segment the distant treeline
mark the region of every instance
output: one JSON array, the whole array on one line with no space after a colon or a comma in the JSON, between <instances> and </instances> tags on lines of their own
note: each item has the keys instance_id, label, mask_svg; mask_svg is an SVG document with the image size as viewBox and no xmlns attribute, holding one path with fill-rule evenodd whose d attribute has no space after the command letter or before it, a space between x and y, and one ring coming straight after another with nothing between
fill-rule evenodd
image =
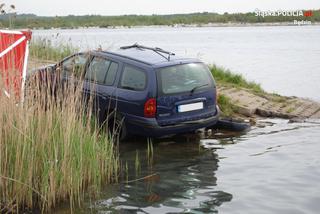
<instances>
[{"instance_id":1,"label":"distant treeline","mask_svg":"<svg viewBox=\"0 0 320 214\"><path fill-rule=\"evenodd\" d=\"M244 13L231 13L233 14L226 13L222 14L205 12L201 13L165 15L133 15L111 16L91 15L77 16L73 15L49 17L39 16L32 14L4 14L0 15L0 27L29 28L67 28L90 27L99 27L103 28L107 27L122 26L131 27L129 26L168 25L193 25L191 24L202 25L212 23L261 23L284 22L291 22L294 20L302 20L314 22L320 22L320 10L312 10L312 16L304 17L306 16L256 16L256 12Z\"/></svg>"}]
</instances>

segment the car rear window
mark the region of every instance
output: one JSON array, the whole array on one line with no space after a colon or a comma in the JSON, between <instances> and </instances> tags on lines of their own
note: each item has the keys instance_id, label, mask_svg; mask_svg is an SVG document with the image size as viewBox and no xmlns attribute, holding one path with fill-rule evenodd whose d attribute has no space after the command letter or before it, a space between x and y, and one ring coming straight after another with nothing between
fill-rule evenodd
<instances>
[{"instance_id":1,"label":"car rear window","mask_svg":"<svg viewBox=\"0 0 320 214\"><path fill-rule=\"evenodd\" d=\"M174 94L178 93L189 92L196 89L199 90L207 88L213 86L213 79L210 71L207 66L202 63L187 63L189 64L176 65L159 69L158 73L157 71L158 80L159 94Z\"/></svg>"}]
</instances>

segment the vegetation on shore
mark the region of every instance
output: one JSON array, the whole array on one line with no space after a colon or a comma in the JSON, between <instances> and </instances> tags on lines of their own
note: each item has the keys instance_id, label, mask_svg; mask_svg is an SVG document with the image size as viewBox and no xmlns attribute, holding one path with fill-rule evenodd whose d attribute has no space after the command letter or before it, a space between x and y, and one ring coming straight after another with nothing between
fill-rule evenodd
<instances>
[{"instance_id":1,"label":"vegetation on shore","mask_svg":"<svg viewBox=\"0 0 320 214\"><path fill-rule=\"evenodd\" d=\"M218 95L218 100L217 98L218 105L222 113L223 118L224 117L228 117L232 116L237 112L237 108L236 106L232 104L231 99L224 95L219 94L221 95Z\"/></svg>"},{"instance_id":2,"label":"vegetation on shore","mask_svg":"<svg viewBox=\"0 0 320 214\"><path fill-rule=\"evenodd\" d=\"M251 91L256 94L261 95L265 95L266 93L261 87L259 84L247 80L240 74L236 74L231 72L230 70L219 67L215 65L210 65L210 69L213 76L214 77L218 87L221 86L227 86L235 88L244 88ZM219 88L218 90L218 104L223 115L228 117L232 116L237 113L238 109L237 108L228 97L223 95L219 94Z\"/></svg>"},{"instance_id":3,"label":"vegetation on shore","mask_svg":"<svg viewBox=\"0 0 320 214\"><path fill-rule=\"evenodd\" d=\"M54 61L58 61L78 51L79 49L69 44L60 43L58 44L53 44L51 40L43 38L37 38L39 39L32 40L30 46L30 57L33 59L47 60Z\"/></svg>"},{"instance_id":4,"label":"vegetation on shore","mask_svg":"<svg viewBox=\"0 0 320 214\"><path fill-rule=\"evenodd\" d=\"M234 87L239 87L248 89L256 93L265 93L263 89L262 89L260 85L254 82L246 80L241 74L236 74L231 72L230 70L219 67L215 65L210 65L210 69L218 85L230 85Z\"/></svg>"},{"instance_id":5,"label":"vegetation on shore","mask_svg":"<svg viewBox=\"0 0 320 214\"><path fill-rule=\"evenodd\" d=\"M73 15L48 17L42 16L37 16L33 14L16 14L13 9L7 13L0 15L0 27L9 27L14 26L17 28L28 28L32 29L39 28L43 28L47 29L52 28L67 28L90 27L99 27L103 28L119 26L124 26L128 27L133 26L167 25L169 26L176 25L197 25L199 26L212 23L261 23L284 22L293 22L293 20L299 20L297 21L305 20L313 22L320 22L320 10L312 10L312 16L308 17L302 16L256 16L255 12L241 13L226 13L222 14L205 12L201 13L182 14L162 15L132 15L112 16L90 15L77 16Z\"/></svg>"},{"instance_id":6,"label":"vegetation on shore","mask_svg":"<svg viewBox=\"0 0 320 214\"><path fill-rule=\"evenodd\" d=\"M61 201L70 201L71 212L74 207L81 205L82 199L85 196L98 194L101 187L108 183L117 181L120 167L118 153L106 132L100 129L92 120L90 109L86 108L80 95L81 91L80 87L72 86L56 91L55 96L51 96L53 86L43 87L43 83L36 80L26 91L25 100L23 104L13 97L13 93L8 97L1 92L0 99L0 213L15 213L38 210L45 213L56 206ZM3 79L0 78L0 88L6 88ZM55 49L55 53L60 51ZM44 49L48 51L53 49Z\"/></svg>"}]
</instances>

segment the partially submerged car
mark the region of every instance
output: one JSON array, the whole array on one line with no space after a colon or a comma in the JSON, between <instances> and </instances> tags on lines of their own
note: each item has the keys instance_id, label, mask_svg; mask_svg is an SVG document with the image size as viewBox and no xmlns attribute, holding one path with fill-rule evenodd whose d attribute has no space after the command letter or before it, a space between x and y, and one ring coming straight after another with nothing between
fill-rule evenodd
<instances>
[{"instance_id":1,"label":"partially submerged car","mask_svg":"<svg viewBox=\"0 0 320 214\"><path fill-rule=\"evenodd\" d=\"M122 47L117 51L97 51L78 53L68 57L55 65L52 65L45 70L50 70L53 74L58 71L63 81L67 81L73 78L83 79L83 94L94 95L95 104L94 111L101 124L116 124L120 129L119 135L121 140L130 134L151 137L160 137L182 133L190 132L216 124L219 116L219 110L217 104L217 95L215 82L210 71L206 65L197 59L179 58L172 53L158 48L152 48L135 44L131 46Z\"/></svg>"}]
</instances>

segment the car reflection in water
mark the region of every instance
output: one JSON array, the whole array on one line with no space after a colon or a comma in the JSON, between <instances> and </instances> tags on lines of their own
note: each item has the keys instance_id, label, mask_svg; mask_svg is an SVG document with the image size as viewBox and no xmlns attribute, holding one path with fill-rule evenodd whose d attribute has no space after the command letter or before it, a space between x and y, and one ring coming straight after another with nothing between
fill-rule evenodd
<instances>
[{"instance_id":1,"label":"car reflection in water","mask_svg":"<svg viewBox=\"0 0 320 214\"><path fill-rule=\"evenodd\" d=\"M215 175L218 168L219 159L216 153L201 148L198 142L193 139L189 142L185 139L171 139L168 141L164 141L153 144L153 155L148 154L147 147L147 143L131 142L121 146L121 153L123 164L128 163L128 183L124 182L119 185L107 186L104 196L93 204L88 205L91 209L99 211L119 211L123 212L164 213L187 212L217 212L216 208L225 202L232 201L232 194L225 192L217 187L217 179ZM139 162L138 167L136 160L139 156ZM127 176L123 176L125 181Z\"/></svg>"}]
</instances>

